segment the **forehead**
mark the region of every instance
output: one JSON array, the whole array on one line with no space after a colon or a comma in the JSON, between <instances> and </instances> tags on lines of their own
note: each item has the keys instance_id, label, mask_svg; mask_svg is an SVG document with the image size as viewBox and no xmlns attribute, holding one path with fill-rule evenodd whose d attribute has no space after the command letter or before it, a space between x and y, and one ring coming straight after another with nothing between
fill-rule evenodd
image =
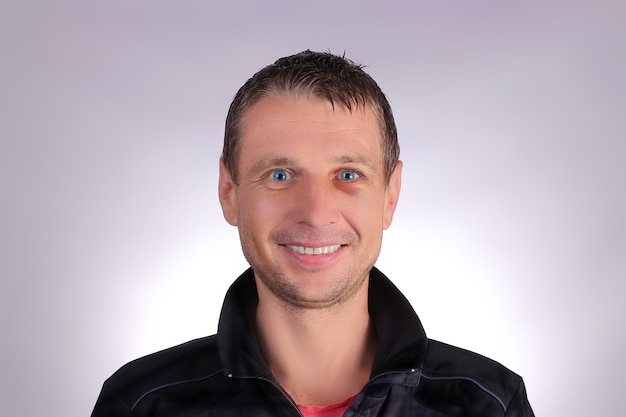
<instances>
[{"instance_id":1,"label":"forehead","mask_svg":"<svg viewBox=\"0 0 626 417\"><path fill-rule=\"evenodd\" d=\"M340 104L331 102L322 98L311 96L295 96L273 95L260 99L248 109L241 123L240 149L254 150L258 147L280 144L286 145L303 145L313 143L327 147L365 145L369 147L375 146L377 153L382 149L382 138L379 119L371 106L355 106L351 110Z\"/></svg>"}]
</instances>

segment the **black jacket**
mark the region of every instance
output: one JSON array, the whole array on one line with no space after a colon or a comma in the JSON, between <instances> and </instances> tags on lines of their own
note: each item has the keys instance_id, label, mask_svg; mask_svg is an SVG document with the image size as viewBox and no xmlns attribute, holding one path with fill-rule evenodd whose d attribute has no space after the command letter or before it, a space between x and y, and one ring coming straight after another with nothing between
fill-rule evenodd
<instances>
[{"instance_id":1,"label":"black jacket","mask_svg":"<svg viewBox=\"0 0 626 417\"><path fill-rule=\"evenodd\" d=\"M91 417L154 416L183 417L228 417L235 416L266 417L301 416L297 407L272 376L259 351L252 325L258 299L252 271L248 269L231 287L226 296L220 319L217 335L196 340L136 360L124 366L106 381ZM344 416L371 417L375 416L476 417L504 416L509 417L534 416L527 399L524 385L520 377L490 359L426 338L422 325L407 300L379 270L373 269L370 276L369 309L379 340L370 381L358 395Z\"/></svg>"}]
</instances>

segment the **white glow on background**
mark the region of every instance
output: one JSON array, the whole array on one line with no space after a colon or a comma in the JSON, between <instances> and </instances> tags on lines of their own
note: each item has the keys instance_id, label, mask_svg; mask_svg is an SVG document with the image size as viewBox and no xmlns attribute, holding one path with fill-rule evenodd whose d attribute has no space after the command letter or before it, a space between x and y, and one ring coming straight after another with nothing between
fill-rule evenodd
<instances>
[{"instance_id":1,"label":"white glow on background","mask_svg":"<svg viewBox=\"0 0 626 417\"><path fill-rule=\"evenodd\" d=\"M88 416L104 379L129 359L215 332L224 292L245 266L235 230L223 221L216 194L217 164L227 107L236 89L255 71L276 58L308 48L341 52L365 64L391 99L398 123L405 169L400 207L385 240L379 265L409 297L431 337L474 350L500 361L523 376L537 416L621 415L622 374L626 373L623 298L626 273L625 121L626 105L623 4L616 1L447 2L359 1L232 1L227 5L201 1L110 1L103 4L66 0L51 4L29 0L4 2L0 7L0 193L0 321L3 333L0 415Z\"/></svg>"}]
</instances>

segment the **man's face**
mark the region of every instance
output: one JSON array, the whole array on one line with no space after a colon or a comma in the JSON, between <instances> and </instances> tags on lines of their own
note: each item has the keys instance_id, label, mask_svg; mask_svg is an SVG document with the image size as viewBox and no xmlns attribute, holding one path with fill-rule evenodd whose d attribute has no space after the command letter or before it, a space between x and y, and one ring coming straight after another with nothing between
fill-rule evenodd
<instances>
[{"instance_id":1,"label":"man's face","mask_svg":"<svg viewBox=\"0 0 626 417\"><path fill-rule=\"evenodd\" d=\"M385 180L381 150L381 137L378 121L370 106L358 108L351 113L344 107L318 98L291 98L278 96L263 98L248 110L243 125L238 170L240 184L234 184L222 162L220 169L220 199L226 220L238 227L244 255L253 268L258 285L265 285L279 300L300 308L319 308L331 306L351 298L362 286L380 251L383 230L390 226L400 190L401 162L396 168L387 187Z\"/></svg>"}]
</instances>

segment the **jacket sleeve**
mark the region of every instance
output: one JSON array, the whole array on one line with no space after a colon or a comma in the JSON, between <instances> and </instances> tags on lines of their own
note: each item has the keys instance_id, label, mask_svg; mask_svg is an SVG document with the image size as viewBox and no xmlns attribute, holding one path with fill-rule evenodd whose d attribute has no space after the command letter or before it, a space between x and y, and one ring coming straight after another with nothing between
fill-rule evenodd
<instances>
[{"instance_id":1,"label":"jacket sleeve","mask_svg":"<svg viewBox=\"0 0 626 417\"><path fill-rule=\"evenodd\" d=\"M112 386L108 382L105 382L92 412L91 417L127 417L131 416L131 411L127 404Z\"/></svg>"},{"instance_id":2,"label":"jacket sleeve","mask_svg":"<svg viewBox=\"0 0 626 417\"><path fill-rule=\"evenodd\" d=\"M526 391L525 386L522 379L520 379L520 383L517 390L510 403L505 413L505 417L534 417L534 413L528 400Z\"/></svg>"}]
</instances>

